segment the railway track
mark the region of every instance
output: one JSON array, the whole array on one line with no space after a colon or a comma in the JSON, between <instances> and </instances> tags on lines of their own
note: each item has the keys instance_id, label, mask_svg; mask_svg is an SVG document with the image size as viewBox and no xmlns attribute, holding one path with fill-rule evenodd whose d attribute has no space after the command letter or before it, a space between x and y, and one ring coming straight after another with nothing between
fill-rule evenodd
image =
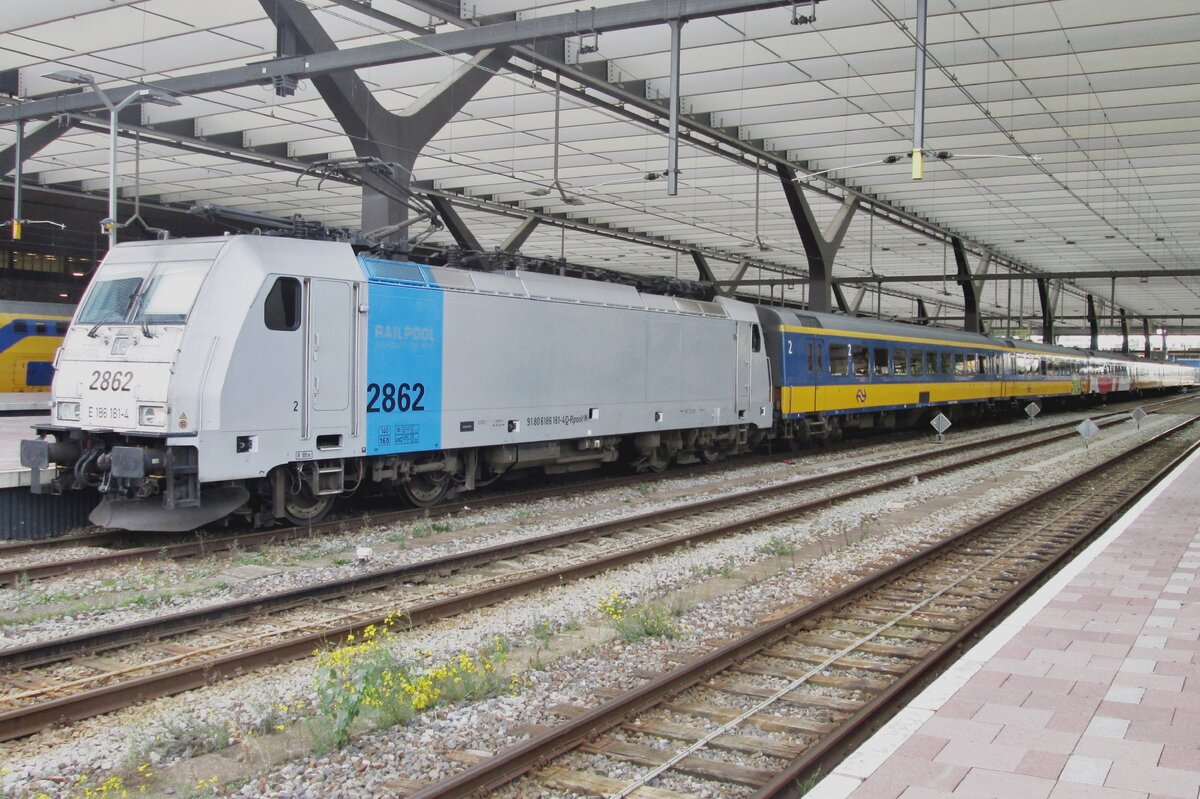
<instances>
[{"instance_id":1,"label":"railway track","mask_svg":"<svg viewBox=\"0 0 1200 799\"><path fill-rule=\"evenodd\" d=\"M981 521L950 538L818 602L758 627L753 632L595 707L562 706L553 710L570 721L546 730L446 780L413 792L409 799L455 799L509 786L514 795L534 795L546 789L617 798L686 799L697 796L795 797L838 750L879 724L898 706L896 701L955 656L961 645L1002 616L1008 608L1164 475L1200 446L1170 446L1167 432L1123 455Z\"/></svg>"},{"instance_id":2,"label":"railway track","mask_svg":"<svg viewBox=\"0 0 1200 799\"><path fill-rule=\"evenodd\" d=\"M218 553L251 551L270 545L339 532L349 525L363 523L364 516L338 518L307 526L241 532L231 535L198 535L179 541L156 542L152 545L119 546L126 540L125 534L110 530L46 540L0 543L0 558L32 552L67 547L117 547L109 551L53 560L0 567L0 588L62 575L97 570L125 564L196 558ZM658 474L624 475L589 481L584 484L555 485L521 491L472 496L469 500L448 502L430 509L409 509L370 514L370 523L376 525L398 524L460 513L469 508L480 509L562 496L565 490L600 491L728 468L726 463L693 466ZM1150 406L1152 412L1185 398L1172 398ZM790 455L759 456L755 459L769 462L795 457ZM1040 428L1044 430L1065 429L1076 422L1063 422ZM1098 416L1100 420L1123 416L1123 410ZM738 460L738 466L754 465L756 460Z\"/></svg>"},{"instance_id":3,"label":"railway track","mask_svg":"<svg viewBox=\"0 0 1200 799\"><path fill-rule=\"evenodd\" d=\"M152 619L102 631L0 650L0 667L7 677L0 697L0 741L28 735L59 721L77 720L123 707L133 702L195 688L216 679L310 654L315 647L336 643L402 608L414 626L672 551L676 548L774 523L839 502L1017 453L1075 434L1067 431L1047 439L1044 429L1025 430L1006 439L1028 439L967 460L956 460L971 444L940 449L935 456L944 464L930 466L928 453L699 502L380 571L354 578ZM417 602L406 585L447 575L457 575L459 586L442 585ZM527 565L511 559L557 550L560 563ZM511 565L489 574L486 568L506 559ZM198 631L191 641L170 640L190 631ZM736 520L718 518L736 504ZM605 552L596 553L597 542L603 539ZM890 472L887 480L877 479L880 471ZM274 613L266 622L256 619Z\"/></svg>"}]
</instances>

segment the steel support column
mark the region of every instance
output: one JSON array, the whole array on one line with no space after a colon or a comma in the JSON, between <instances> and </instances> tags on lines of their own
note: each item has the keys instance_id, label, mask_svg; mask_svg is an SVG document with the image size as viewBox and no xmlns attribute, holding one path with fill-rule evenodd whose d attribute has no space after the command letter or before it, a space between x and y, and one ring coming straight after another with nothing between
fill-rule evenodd
<instances>
[{"instance_id":1,"label":"steel support column","mask_svg":"<svg viewBox=\"0 0 1200 799\"><path fill-rule=\"evenodd\" d=\"M1144 316L1142 320L1143 325L1144 347L1144 357L1149 360L1151 356L1150 325L1150 320Z\"/></svg>"},{"instance_id":2,"label":"steel support column","mask_svg":"<svg viewBox=\"0 0 1200 799\"><path fill-rule=\"evenodd\" d=\"M697 268L701 282L711 283L719 293L719 287L716 286L716 278L703 254L697 250L691 249L690 254Z\"/></svg>"},{"instance_id":3,"label":"steel support column","mask_svg":"<svg viewBox=\"0 0 1200 799\"><path fill-rule=\"evenodd\" d=\"M1087 294L1087 309L1086 313L1090 337L1090 350L1099 350L1098 335L1099 337L1098 323L1098 319L1093 295Z\"/></svg>"},{"instance_id":4,"label":"steel support column","mask_svg":"<svg viewBox=\"0 0 1200 799\"><path fill-rule=\"evenodd\" d=\"M464 250L477 253L483 251L481 243L474 236L448 199L433 195L427 195L428 200L435 206L442 221L460 248Z\"/></svg>"},{"instance_id":5,"label":"steel support column","mask_svg":"<svg viewBox=\"0 0 1200 799\"><path fill-rule=\"evenodd\" d=\"M50 121L30 133L23 136L19 145L15 144L0 151L0 177L6 176L15 170L18 154L22 161L27 161L46 146L55 141L74 127L74 123L68 116Z\"/></svg>"},{"instance_id":6,"label":"steel support column","mask_svg":"<svg viewBox=\"0 0 1200 799\"><path fill-rule=\"evenodd\" d=\"M956 280L963 293L965 310L964 319L964 330L974 333L983 333L983 324L979 309L979 288L970 270L967 260L965 248L960 238L954 237L951 242L956 264ZM990 264L990 259L985 255L984 264Z\"/></svg>"},{"instance_id":7,"label":"steel support column","mask_svg":"<svg viewBox=\"0 0 1200 799\"><path fill-rule=\"evenodd\" d=\"M402 113L394 114L383 107L373 96L366 84L351 70L315 75L311 79L351 142L357 155L396 165L394 181L403 193L411 184L413 165L422 148L483 86L496 70L509 61L510 53L505 49L481 51ZM260 0L260 4L279 30L280 47L294 47L297 52L279 52L280 57L337 52L336 44L316 20L310 9L296 0ZM380 229L403 222L408 216L408 206L385 188L365 169L361 225L363 230Z\"/></svg>"},{"instance_id":8,"label":"steel support column","mask_svg":"<svg viewBox=\"0 0 1200 799\"><path fill-rule=\"evenodd\" d=\"M1038 278L1037 282L1042 318L1042 331L1043 343L1054 344L1054 301L1049 280L1045 278Z\"/></svg>"},{"instance_id":9,"label":"steel support column","mask_svg":"<svg viewBox=\"0 0 1200 799\"><path fill-rule=\"evenodd\" d=\"M1126 309L1122 308L1119 309L1122 344L1121 353L1127 355L1130 353L1129 336L1129 328Z\"/></svg>"},{"instance_id":10,"label":"steel support column","mask_svg":"<svg viewBox=\"0 0 1200 799\"><path fill-rule=\"evenodd\" d=\"M846 298L843 290L840 285L835 283L831 288L832 296L839 311L848 315L854 315ZM812 308L810 303L809 310L816 310Z\"/></svg>"},{"instance_id":11,"label":"steel support column","mask_svg":"<svg viewBox=\"0 0 1200 799\"><path fill-rule=\"evenodd\" d=\"M917 324L928 325L930 324L927 308L923 299L917 298L916 302L917 306Z\"/></svg>"},{"instance_id":12,"label":"steel support column","mask_svg":"<svg viewBox=\"0 0 1200 799\"><path fill-rule=\"evenodd\" d=\"M525 218L500 246L501 252L518 252L525 242L538 226L541 220L537 216L531 215Z\"/></svg>"},{"instance_id":13,"label":"steel support column","mask_svg":"<svg viewBox=\"0 0 1200 799\"><path fill-rule=\"evenodd\" d=\"M788 165L778 164L777 169L785 196L805 250L809 269L808 308L816 312L831 312L832 270L834 259L860 201L858 197L847 196L827 230L823 234L796 180L796 172Z\"/></svg>"},{"instance_id":14,"label":"steel support column","mask_svg":"<svg viewBox=\"0 0 1200 799\"><path fill-rule=\"evenodd\" d=\"M729 284L722 290L721 286L717 285L717 292L725 296L734 296L739 283L747 271L750 265L749 261L742 259L731 276Z\"/></svg>"}]
</instances>

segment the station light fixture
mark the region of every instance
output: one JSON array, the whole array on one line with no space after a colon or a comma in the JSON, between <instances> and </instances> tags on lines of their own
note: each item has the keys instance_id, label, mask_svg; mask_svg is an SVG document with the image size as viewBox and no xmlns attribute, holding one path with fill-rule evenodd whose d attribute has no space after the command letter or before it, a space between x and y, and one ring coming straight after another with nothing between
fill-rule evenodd
<instances>
[{"instance_id":1,"label":"station light fixture","mask_svg":"<svg viewBox=\"0 0 1200 799\"><path fill-rule=\"evenodd\" d=\"M180 101L174 95L161 89L145 86L138 88L118 102L114 104L99 87L94 76L90 74L68 69L48 73L43 77L74 85L88 85L109 112L110 120L110 151L109 210L108 217L100 222L102 232L108 234L110 250L117 242L117 231L121 226L117 219L117 155L118 121L119 113L127 106L135 102L156 104L166 106L180 106Z\"/></svg>"}]
</instances>

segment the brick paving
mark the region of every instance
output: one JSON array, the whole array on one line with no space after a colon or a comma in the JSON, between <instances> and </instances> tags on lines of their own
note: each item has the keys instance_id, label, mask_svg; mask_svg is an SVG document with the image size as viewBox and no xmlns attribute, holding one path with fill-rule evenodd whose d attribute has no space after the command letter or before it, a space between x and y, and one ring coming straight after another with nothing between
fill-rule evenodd
<instances>
[{"instance_id":1,"label":"brick paving","mask_svg":"<svg viewBox=\"0 0 1200 799\"><path fill-rule=\"evenodd\" d=\"M926 797L1097 799L1200 798L1200 456L1192 456L1167 483L1132 509L1117 525L1042 590L808 794L808 799L920 799Z\"/></svg>"}]
</instances>

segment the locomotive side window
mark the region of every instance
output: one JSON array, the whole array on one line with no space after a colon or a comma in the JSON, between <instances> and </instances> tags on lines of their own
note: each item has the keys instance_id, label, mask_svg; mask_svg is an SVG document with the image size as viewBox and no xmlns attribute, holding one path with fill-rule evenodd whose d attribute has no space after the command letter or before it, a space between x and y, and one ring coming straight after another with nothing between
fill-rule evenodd
<instances>
[{"instance_id":1,"label":"locomotive side window","mask_svg":"<svg viewBox=\"0 0 1200 799\"><path fill-rule=\"evenodd\" d=\"M885 348L874 348L874 371L876 375L881 375L885 376L891 373L889 366L889 351Z\"/></svg>"},{"instance_id":2,"label":"locomotive side window","mask_svg":"<svg viewBox=\"0 0 1200 799\"><path fill-rule=\"evenodd\" d=\"M867 347L860 345L851 345L850 351L853 373L856 376L867 376L869 371L869 360Z\"/></svg>"},{"instance_id":3,"label":"locomotive side window","mask_svg":"<svg viewBox=\"0 0 1200 799\"><path fill-rule=\"evenodd\" d=\"M264 320L268 329L282 331L294 331L300 327L301 289L300 283L296 278L279 277L267 295L264 308Z\"/></svg>"},{"instance_id":4,"label":"locomotive side window","mask_svg":"<svg viewBox=\"0 0 1200 799\"><path fill-rule=\"evenodd\" d=\"M837 376L844 376L848 375L848 349L846 345L830 345L829 352L829 359L830 375Z\"/></svg>"}]
</instances>

